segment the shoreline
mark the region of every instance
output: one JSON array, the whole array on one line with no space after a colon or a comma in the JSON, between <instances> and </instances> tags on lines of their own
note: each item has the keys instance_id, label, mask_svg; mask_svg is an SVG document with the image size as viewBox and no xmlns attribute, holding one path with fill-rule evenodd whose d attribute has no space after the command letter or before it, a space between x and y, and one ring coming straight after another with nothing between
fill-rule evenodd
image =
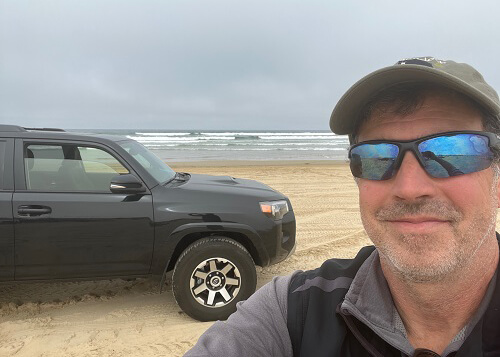
<instances>
[{"instance_id":1,"label":"shoreline","mask_svg":"<svg viewBox=\"0 0 500 357\"><path fill-rule=\"evenodd\" d=\"M235 167L258 166L301 166L305 165L312 166L318 165L331 166L348 166L348 162L344 160L334 160L328 159L330 160L216 160L172 162L165 161L171 168L182 167Z\"/></svg>"}]
</instances>

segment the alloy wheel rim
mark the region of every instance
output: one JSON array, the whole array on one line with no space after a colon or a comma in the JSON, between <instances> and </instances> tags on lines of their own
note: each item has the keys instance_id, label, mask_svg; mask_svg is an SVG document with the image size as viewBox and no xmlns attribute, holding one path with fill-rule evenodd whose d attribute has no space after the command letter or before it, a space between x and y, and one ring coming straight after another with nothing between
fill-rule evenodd
<instances>
[{"instance_id":1,"label":"alloy wheel rim","mask_svg":"<svg viewBox=\"0 0 500 357\"><path fill-rule=\"evenodd\" d=\"M198 303L206 307L215 308L224 306L231 302L238 294L241 287L241 279L240 272L234 263L227 259L219 257L215 257L204 260L196 266L191 275L190 282L190 290L193 297Z\"/></svg>"}]
</instances>

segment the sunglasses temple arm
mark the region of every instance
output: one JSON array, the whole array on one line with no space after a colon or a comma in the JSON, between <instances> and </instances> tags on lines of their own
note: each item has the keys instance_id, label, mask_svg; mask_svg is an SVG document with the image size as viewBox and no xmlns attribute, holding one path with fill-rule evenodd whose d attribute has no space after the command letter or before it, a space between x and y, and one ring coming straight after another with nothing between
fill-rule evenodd
<instances>
[{"instance_id":1,"label":"sunglasses temple arm","mask_svg":"<svg viewBox=\"0 0 500 357\"><path fill-rule=\"evenodd\" d=\"M492 137L490 135L490 148L493 153L495 159L500 157L500 136L493 134Z\"/></svg>"}]
</instances>

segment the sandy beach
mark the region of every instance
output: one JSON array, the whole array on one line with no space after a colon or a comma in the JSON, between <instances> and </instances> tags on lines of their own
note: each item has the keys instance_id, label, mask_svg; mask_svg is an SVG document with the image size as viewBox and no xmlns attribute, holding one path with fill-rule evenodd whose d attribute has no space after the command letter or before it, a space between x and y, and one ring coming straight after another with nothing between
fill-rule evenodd
<instances>
[{"instance_id":1,"label":"sandy beach","mask_svg":"<svg viewBox=\"0 0 500 357\"><path fill-rule=\"evenodd\" d=\"M158 286L145 279L129 280L116 279L93 282L72 282L5 284L0 285L0 356L142 356L181 356L212 323L204 323L193 320L179 309L170 291L159 293ZM359 218L356 186L345 163L316 162L241 162L226 162L185 163L172 165L176 171L217 175L226 175L259 180L284 193L290 198L297 220L297 248L295 254L285 261L277 265L258 269L258 286L262 286L276 275L284 275L299 269L310 269L318 266L328 257L351 257L364 245L369 244Z\"/></svg>"}]
</instances>

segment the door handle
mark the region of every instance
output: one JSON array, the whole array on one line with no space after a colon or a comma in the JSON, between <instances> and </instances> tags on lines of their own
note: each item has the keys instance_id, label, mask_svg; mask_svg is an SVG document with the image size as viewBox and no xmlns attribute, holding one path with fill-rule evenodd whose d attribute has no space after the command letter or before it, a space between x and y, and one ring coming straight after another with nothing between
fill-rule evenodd
<instances>
[{"instance_id":1,"label":"door handle","mask_svg":"<svg viewBox=\"0 0 500 357\"><path fill-rule=\"evenodd\" d=\"M51 207L36 205L24 205L18 207L18 214L21 216L38 216L46 214L50 214L52 211Z\"/></svg>"}]
</instances>

